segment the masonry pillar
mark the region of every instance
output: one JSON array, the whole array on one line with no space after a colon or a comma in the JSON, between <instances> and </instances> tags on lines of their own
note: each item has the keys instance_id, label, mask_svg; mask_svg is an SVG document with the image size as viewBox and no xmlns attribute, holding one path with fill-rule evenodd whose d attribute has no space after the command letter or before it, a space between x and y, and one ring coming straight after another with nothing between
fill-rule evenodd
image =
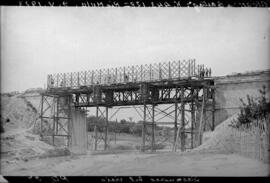
<instances>
[{"instance_id":1,"label":"masonry pillar","mask_svg":"<svg viewBox=\"0 0 270 183\"><path fill-rule=\"evenodd\" d=\"M76 109L71 111L71 118L72 116L71 124L72 122L71 129L71 142L70 151L75 154L86 154L87 150L87 135L86 118L86 113L80 110Z\"/></svg>"}]
</instances>

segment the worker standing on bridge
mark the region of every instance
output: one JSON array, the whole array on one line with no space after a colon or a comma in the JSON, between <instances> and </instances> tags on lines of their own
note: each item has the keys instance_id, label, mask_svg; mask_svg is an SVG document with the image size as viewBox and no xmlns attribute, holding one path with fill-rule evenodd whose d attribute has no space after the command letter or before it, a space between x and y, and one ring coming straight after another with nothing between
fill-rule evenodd
<instances>
[{"instance_id":1,"label":"worker standing on bridge","mask_svg":"<svg viewBox=\"0 0 270 183\"><path fill-rule=\"evenodd\" d=\"M208 77L208 68L205 68L205 77Z\"/></svg>"},{"instance_id":2,"label":"worker standing on bridge","mask_svg":"<svg viewBox=\"0 0 270 183\"><path fill-rule=\"evenodd\" d=\"M199 64L199 69L198 67L199 71L198 70L199 73L199 78L203 77L202 76L202 68Z\"/></svg>"},{"instance_id":3,"label":"worker standing on bridge","mask_svg":"<svg viewBox=\"0 0 270 183\"><path fill-rule=\"evenodd\" d=\"M205 72L204 66L202 69L202 78L204 78Z\"/></svg>"},{"instance_id":4,"label":"worker standing on bridge","mask_svg":"<svg viewBox=\"0 0 270 183\"><path fill-rule=\"evenodd\" d=\"M211 77L211 68L209 68L209 77Z\"/></svg>"},{"instance_id":5,"label":"worker standing on bridge","mask_svg":"<svg viewBox=\"0 0 270 183\"><path fill-rule=\"evenodd\" d=\"M124 82L128 82L128 75L126 74L124 74Z\"/></svg>"},{"instance_id":6,"label":"worker standing on bridge","mask_svg":"<svg viewBox=\"0 0 270 183\"><path fill-rule=\"evenodd\" d=\"M51 87L55 86L54 85L54 81L52 77L51 78Z\"/></svg>"},{"instance_id":7,"label":"worker standing on bridge","mask_svg":"<svg viewBox=\"0 0 270 183\"><path fill-rule=\"evenodd\" d=\"M110 84L111 82L111 77L109 73L108 75L108 79L107 83Z\"/></svg>"}]
</instances>

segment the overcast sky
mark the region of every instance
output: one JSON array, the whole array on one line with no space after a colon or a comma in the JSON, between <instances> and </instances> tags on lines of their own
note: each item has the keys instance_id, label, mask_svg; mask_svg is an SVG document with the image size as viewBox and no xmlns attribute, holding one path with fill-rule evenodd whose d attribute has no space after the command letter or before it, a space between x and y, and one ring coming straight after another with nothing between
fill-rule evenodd
<instances>
[{"instance_id":1,"label":"overcast sky","mask_svg":"<svg viewBox=\"0 0 270 183\"><path fill-rule=\"evenodd\" d=\"M197 63L206 65L212 68L214 75L225 75L234 72L240 72L265 69L269 68L269 54L270 10L262 8L148 8L103 8L63 7L59 8L45 7L2 7L1 12L1 76L2 92L12 91L16 90L21 91L31 88L44 87L46 80L46 75L50 73L78 71L102 68L169 61L195 58Z\"/></svg>"}]
</instances>

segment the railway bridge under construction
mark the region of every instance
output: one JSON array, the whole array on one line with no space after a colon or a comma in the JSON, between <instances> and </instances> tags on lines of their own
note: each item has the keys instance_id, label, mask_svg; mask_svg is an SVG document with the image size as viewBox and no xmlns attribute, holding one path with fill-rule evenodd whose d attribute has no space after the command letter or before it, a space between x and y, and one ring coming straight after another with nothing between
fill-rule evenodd
<instances>
[{"instance_id":1,"label":"railway bridge under construction","mask_svg":"<svg viewBox=\"0 0 270 183\"><path fill-rule=\"evenodd\" d=\"M42 95L41 103L40 128L42 138L51 138L53 145L56 138L64 138L67 146L79 153L83 151L87 135L86 118L87 110L95 107L96 117L102 117L105 121L104 132L104 150L108 149L108 141L109 109L118 108L113 115L123 107L130 107L135 109L142 119L141 151L155 151L155 129L157 125L169 125L173 126L174 140L174 145L172 150L176 151L178 147L183 151L186 149L193 148L201 144L203 128L208 125L214 130L215 118L214 81L211 75L211 69L203 65L196 64L195 59L178 61L172 61L164 63L160 63L94 70L78 72L52 74L48 75L47 82L47 89ZM210 112L211 124L205 124L206 111ZM94 136L95 146L96 151L98 138L96 126ZM174 122L161 122L160 120L165 117L170 117ZM146 127L150 127L151 131L150 138L146 138ZM190 144L185 143L188 135L190 138ZM169 108L161 107L165 105L170 105ZM161 114L163 117L157 119ZM52 130L45 130L49 127Z\"/></svg>"}]
</instances>

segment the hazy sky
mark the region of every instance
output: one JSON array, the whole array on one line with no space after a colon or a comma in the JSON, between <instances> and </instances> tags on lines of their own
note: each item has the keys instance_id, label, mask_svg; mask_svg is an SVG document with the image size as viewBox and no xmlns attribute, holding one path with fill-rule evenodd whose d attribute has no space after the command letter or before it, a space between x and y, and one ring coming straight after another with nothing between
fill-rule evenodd
<instances>
[{"instance_id":1,"label":"hazy sky","mask_svg":"<svg viewBox=\"0 0 270 183\"><path fill-rule=\"evenodd\" d=\"M46 80L46 75L50 73L78 71L82 70L140 64L195 58L198 63L212 67L213 75L225 75L234 72L242 72L252 70L269 69L269 55L270 10L262 8L148 8L113 8L59 7L2 7L1 12L1 76L2 92L12 91L16 90L21 91L31 88L44 87Z\"/></svg>"}]
</instances>

